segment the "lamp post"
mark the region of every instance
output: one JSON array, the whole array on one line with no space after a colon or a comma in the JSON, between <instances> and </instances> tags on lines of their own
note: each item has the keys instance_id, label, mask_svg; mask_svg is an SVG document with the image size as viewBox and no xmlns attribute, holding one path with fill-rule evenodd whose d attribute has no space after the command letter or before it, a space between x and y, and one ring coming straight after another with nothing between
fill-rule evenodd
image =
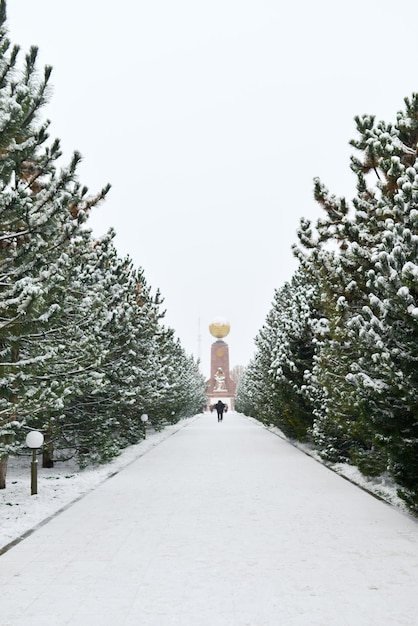
<instances>
[{"instance_id":1,"label":"lamp post","mask_svg":"<svg viewBox=\"0 0 418 626\"><path fill-rule=\"evenodd\" d=\"M31 476L31 495L37 494L37 449L41 447L44 441L44 437L42 433L38 431L30 431L26 437L26 445L32 449Z\"/></svg>"},{"instance_id":2,"label":"lamp post","mask_svg":"<svg viewBox=\"0 0 418 626\"><path fill-rule=\"evenodd\" d=\"M143 424L144 440L146 437L146 424L148 420L148 415L144 413L144 414L141 415L141 418L140 418Z\"/></svg>"}]
</instances>

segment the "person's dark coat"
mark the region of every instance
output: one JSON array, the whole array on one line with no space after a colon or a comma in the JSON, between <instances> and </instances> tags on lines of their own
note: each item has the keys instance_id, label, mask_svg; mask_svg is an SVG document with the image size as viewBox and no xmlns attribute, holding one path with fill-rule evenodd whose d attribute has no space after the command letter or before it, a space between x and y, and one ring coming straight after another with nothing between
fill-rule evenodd
<instances>
[{"instance_id":1,"label":"person's dark coat","mask_svg":"<svg viewBox=\"0 0 418 626\"><path fill-rule=\"evenodd\" d=\"M223 419L223 413L225 409L225 406L223 402L219 400L215 405L215 408L217 412L218 420L218 421Z\"/></svg>"}]
</instances>

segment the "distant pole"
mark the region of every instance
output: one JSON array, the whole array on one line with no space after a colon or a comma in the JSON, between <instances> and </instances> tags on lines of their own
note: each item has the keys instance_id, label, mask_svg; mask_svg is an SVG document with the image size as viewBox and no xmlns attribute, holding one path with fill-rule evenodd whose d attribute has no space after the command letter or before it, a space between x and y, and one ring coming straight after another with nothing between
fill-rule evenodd
<instances>
[{"instance_id":1,"label":"distant pole","mask_svg":"<svg viewBox=\"0 0 418 626\"><path fill-rule=\"evenodd\" d=\"M201 335L200 320L200 316L199 314L198 321L198 335L197 339L198 343L198 359L200 363L201 361Z\"/></svg>"}]
</instances>

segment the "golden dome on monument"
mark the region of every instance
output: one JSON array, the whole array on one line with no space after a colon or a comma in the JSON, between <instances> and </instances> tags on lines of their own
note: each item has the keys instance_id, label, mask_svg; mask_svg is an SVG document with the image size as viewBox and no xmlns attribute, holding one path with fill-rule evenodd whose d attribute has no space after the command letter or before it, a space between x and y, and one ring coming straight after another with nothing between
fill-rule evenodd
<instances>
[{"instance_id":1,"label":"golden dome on monument","mask_svg":"<svg viewBox=\"0 0 418 626\"><path fill-rule=\"evenodd\" d=\"M227 336L230 331L230 325L226 318L218 317L213 320L209 326L210 333L219 340Z\"/></svg>"}]
</instances>

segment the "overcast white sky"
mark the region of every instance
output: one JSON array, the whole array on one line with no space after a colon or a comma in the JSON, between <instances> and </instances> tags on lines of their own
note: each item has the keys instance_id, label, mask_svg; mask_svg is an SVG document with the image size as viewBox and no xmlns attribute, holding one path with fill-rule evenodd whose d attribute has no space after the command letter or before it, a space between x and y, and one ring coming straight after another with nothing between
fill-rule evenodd
<instances>
[{"instance_id":1,"label":"overcast white sky","mask_svg":"<svg viewBox=\"0 0 418 626\"><path fill-rule=\"evenodd\" d=\"M109 181L113 186L106 203L96 210L90 224L98 235L113 226L117 232L116 245L121 255L129 254L137 266L143 267L149 284L162 292L167 310L166 323L174 328L187 352L201 357L203 373L209 374L210 343L209 324L217 315L230 321L230 365L246 365L254 351L254 339L269 312L275 289L291 278L296 265L291 252L301 216L316 219L321 213L313 198L313 177L318 175L334 194L353 197L355 180L349 169L350 139L354 137L354 115L366 113L394 122L405 97L418 90L416 63L418 48L415 26L418 22L418 2L409 0L398 3L386 0L315 1L245 0L149 0L145 1L73 0L8 0L9 35L25 52L32 43L39 47L41 64L52 64L54 92L44 115L52 120L51 136L61 138L67 162L75 149L85 157L78 176L94 193Z\"/></svg>"}]
</instances>

